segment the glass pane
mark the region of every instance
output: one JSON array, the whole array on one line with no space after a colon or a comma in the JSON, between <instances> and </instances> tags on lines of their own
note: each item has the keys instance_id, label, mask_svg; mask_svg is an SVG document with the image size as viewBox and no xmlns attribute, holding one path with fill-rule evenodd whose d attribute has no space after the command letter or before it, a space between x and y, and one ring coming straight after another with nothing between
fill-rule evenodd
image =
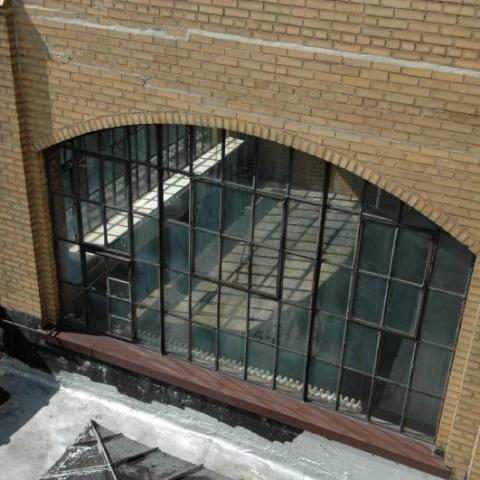
<instances>
[{"instance_id":1,"label":"glass pane","mask_svg":"<svg viewBox=\"0 0 480 480\"><path fill-rule=\"evenodd\" d=\"M147 215L158 218L158 190L157 186L158 182L158 173L156 169L146 169L147 178L145 180L148 190L133 202L132 206L134 213L138 213L143 215Z\"/></svg>"},{"instance_id":2,"label":"glass pane","mask_svg":"<svg viewBox=\"0 0 480 480\"><path fill-rule=\"evenodd\" d=\"M195 127L194 131L195 135L194 161L193 166L193 173L196 175L200 175L212 178L220 178L221 174L222 147L221 136L221 130L217 129L213 129L206 127Z\"/></svg>"},{"instance_id":3,"label":"glass pane","mask_svg":"<svg viewBox=\"0 0 480 480\"><path fill-rule=\"evenodd\" d=\"M417 321L419 304L420 302L421 289L413 286L402 284L392 281L390 285L385 316L385 326L411 334L415 331Z\"/></svg>"},{"instance_id":4,"label":"glass pane","mask_svg":"<svg viewBox=\"0 0 480 480\"><path fill-rule=\"evenodd\" d=\"M250 303L249 324L249 336L262 341L276 344L278 323L278 302L260 297L255 295L251 295Z\"/></svg>"},{"instance_id":5,"label":"glass pane","mask_svg":"<svg viewBox=\"0 0 480 480\"><path fill-rule=\"evenodd\" d=\"M83 292L81 288L75 287L69 284L61 283L59 287L60 300L62 307L62 322L71 326L82 328L86 327Z\"/></svg>"},{"instance_id":6,"label":"glass pane","mask_svg":"<svg viewBox=\"0 0 480 480\"><path fill-rule=\"evenodd\" d=\"M407 405L404 430L409 432L418 434L422 434L432 438L435 436L436 431L442 404L441 400L429 396L414 392L410 392Z\"/></svg>"},{"instance_id":7,"label":"glass pane","mask_svg":"<svg viewBox=\"0 0 480 480\"><path fill-rule=\"evenodd\" d=\"M148 152L149 144L147 135L149 133L147 125L139 125L130 127L130 144L131 158L132 160L144 163L148 163L149 159L148 156Z\"/></svg>"},{"instance_id":8,"label":"glass pane","mask_svg":"<svg viewBox=\"0 0 480 480\"><path fill-rule=\"evenodd\" d=\"M461 297L437 291L430 290L427 295L426 304L423 317L421 337L423 339L449 347L454 346L458 324L462 310L463 300Z\"/></svg>"},{"instance_id":9,"label":"glass pane","mask_svg":"<svg viewBox=\"0 0 480 480\"><path fill-rule=\"evenodd\" d=\"M393 271L393 276L405 280L418 283L422 283L424 278L428 256L430 241L431 236L414 230L400 229L399 236L395 256Z\"/></svg>"},{"instance_id":10,"label":"glass pane","mask_svg":"<svg viewBox=\"0 0 480 480\"><path fill-rule=\"evenodd\" d=\"M131 318L131 307L129 302L127 302L109 297L108 300L109 308L109 312L111 316L113 315L122 318L130 320Z\"/></svg>"},{"instance_id":11,"label":"glass pane","mask_svg":"<svg viewBox=\"0 0 480 480\"><path fill-rule=\"evenodd\" d=\"M303 395L304 386L303 382L305 365L305 356L280 349L279 348L277 356L277 366L276 389L280 390L292 395L299 396Z\"/></svg>"},{"instance_id":12,"label":"glass pane","mask_svg":"<svg viewBox=\"0 0 480 480\"><path fill-rule=\"evenodd\" d=\"M467 248L448 235L442 234L440 238L435 258L431 283L432 286L457 293L465 293L469 277L473 256Z\"/></svg>"},{"instance_id":13,"label":"glass pane","mask_svg":"<svg viewBox=\"0 0 480 480\"><path fill-rule=\"evenodd\" d=\"M265 344L251 340L248 341L247 379L250 381L271 387L273 386L273 381L274 363L276 351L274 346Z\"/></svg>"},{"instance_id":14,"label":"glass pane","mask_svg":"<svg viewBox=\"0 0 480 480\"><path fill-rule=\"evenodd\" d=\"M128 131L128 127L119 127L112 129L113 136L112 156L123 159L128 159L129 155L128 148L128 137L129 133Z\"/></svg>"},{"instance_id":15,"label":"glass pane","mask_svg":"<svg viewBox=\"0 0 480 480\"><path fill-rule=\"evenodd\" d=\"M385 382L377 380L375 383L372 400L371 413L371 417L373 420L377 420L391 424L400 425L404 406L406 390L398 386Z\"/></svg>"},{"instance_id":16,"label":"glass pane","mask_svg":"<svg viewBox=\"0 0 480 480\"><path fill-rule=\"evenodd\" d=\"M353 314L355 317L374 324L380 324L381 322L382 313L386 290L386 282L384 279L360 274L358 276L353 309Z\"/></svg>"},{"instance_id":17,"label":"glass pane","mask_svg":"<svg viewBox=\"0 0 480 480\"><path fill-rule=\"evenodd\" d=\"M161 340L160 336L161 328L160 321L161 323L161 317L160 312L137 306L136 309L137 333L137 339L140 344L145 345L158 351L161 349Z\"/></svg>"},{"instance_id":18,"label":"glass pane","mask_svg":"<svg viewBox=\"0 0 480 480\"><path fill-rule=\"evenodd\" d=\"M79 284L82 282L81 262L80 249L78 245L61 241L58 241L57 246L57 252L59 264L59 270L61 279L72 283Z\"/></svg>"},{"instance_id":19,"label":"glass pane","mask_svg":"<svg viewBox=\"0 0 480 480\"><path fill-rule=\"evenodd\" d=\"M216 333L215 329L209 328L194 324L191 325L192 332L192 347L191 354L193 362L197 363L210 368L215 368L216 350Z\"/></svg>"},{"instance_id":20,"label":"glass pane","mask_svg":"<svg viewBox=\"0 0 480 480\"><path fill-rule=\"evenodd\" d=\"M281 312L279 339L278 344L282 346L302 353L306 353L307 345L307 338L309 323L309 311L304 309L283 304Z\"/></svg>"},{"instance_id":21,"label":"glass pane","mask_svg":"<svg viewBox=\"0 0 480 480\"><path fill-rule=\"evenodd\" d=\"M245 338L225 331L218 331L219 339L219 353L218 351L219 359L219 370L227 374L243 377L244 369Z\"/></svg>"},{"instance_id":22,"label":"glass pane","mask_svg":"<svg viewBox=\"0 0 480 480\"><path fill-rule=\"evenodd\" d=\"M363 233L362 243L360 255L360 268L372 272L384 274L388 275L392 250L395 229L390 226L382 224L370 222L365 222Z\"/></svg>"},{"instance_id":23,"label":"glass pane","mask_svg":"<svg viewBox=\"0 0 480 480\"><path fill-rule=\"evenodd\" d=\"M326 263L322 263L319 280L317 302L318 308L322 310L340 315L345 315L349 298L350 282L352 271L349 269L340 267Z\"/></svg>"},{"instance_id":24,"label":"glass pane","mask_svg":"<svg viewBox=\"0 0 480 480\"><path fill-rule=\"evenodd\" d=\"M130 339L132 335L132 325L131 320L123 317L119 317L115 315L110 315L111 327L111 334L113 335Z\"/></svg>"},{"instance_id":25,"label":"glass pane","mask_svg":"<svg viewBox=\"0 0 480 480\"><path fill-rule=\"evenodd\" d=\"M259 139L257 150L257 169L256 188L279 193L285 193L287 189L289 170L289 166L290 148L277 143L261 139Z\"/></svg>"},{"instance_id":26,"label":"glass pane","mask_svg":"<svg viewBox=\"0 0 480 480\"><path fill-rule=\"evenodd\" d=\"M283 288L282 293L284 299L296 302L305 306L310 306L312 285L314 265L314 261L290 254L286 254L285 259L283 277Z\"/></svg>"},{"instance_id":27,"label":"glass pane","mask_svg":"<svg viewBox=\"0 0 480 480\"><path fill-rule=\"evenodd\" d=\"M165 227L164 236L164 261L166 266L184 271L188 271L189 265L189 231L188 227L182 225L171 223L167 223Z\"/></svg>"},{"instance_id":28,"label":"glass pane","mask_svg":"<svg viewBox=\"0 0 480 480\"><path fill-rule=\"evenodd\" d=\"M203 280L194 277L192 280L191 317L192 321L216 328L217 322L217 284Z\"/></svg>"},{"instance_id":29,"label":"glass pane","mask_svg":"<svg viewBox=\"0 0 480 480\"><path fill-rule=\"evenodd\" d=\"M164 319L165 325L165 348L168 353L184 358L188 358L188 321L182 319L171 315L166 314Z\"/></svg>"},{"instance_id":30,"label":"glass pane","mask_svg":"<svg viewBox=\"0 0 480 480\"><path fill-rule=\"evenodd\" d=\"M126 174L126 164L122 162L118 162L103 160L103 175L105 198L105 204L106 204L127 210L128 204L128 186Z\"/></svg>"},{"instance_id":31,"label":"glass pane","mask_svg":"<svg viewBox=\"0 0 480 480\"><path fill-rule=\"evenodd\" d=\"M166 312L181 316L188 319L189 313L188 296L189 286L188 275L169 270L165 270L164 275L164 286L163 290L164 300L164 308Z\"/></svg>"},{"instance_id":32,"label":"glass pane","mask_svg":"<svg viewBox=\"0 0 480 480\"><path fill-rule=\"evenodd\" d=\"M329 208L326 214L326 218L324 227L323 248L323 258L331 262L338 264L352 266L356 246L359 217L357 214L343 212Z\"/></svg>"},{"instance_id":33,"label":"glass pane","mask_svg":"<svg viewBox=\"0 0 480 480\"><path fill-rule=\"evenodd\" d=\"M112 153L113 143L113 129L105 129L107 130L102 130L98 132L99 136L99 153L103 153L109 155L113 154Z\"/></svg>"},{"instance_id":34,"label":"glass pane","mask_svg":"<svg viewBox=\"0 0 480 480\"><path fill-rule=\"evenodd\" d=\"M375 361L375 357L378 340L378 332L370 328L360 325L350 323L348 327L346 344L345 361L345 365L369 374L373 373Z\"/></svg>"},{"instance_id":35,"label":"glass pane","mask_svg":"<svg viewBox=\"0 0 480 480\"><path fill-rule=\"evenodd\" d=\"M220 324L220 328L231 330L239 334L244 335L246 330L247 306L247 293L239 290L224 286L222 286L221 289Z\"/></svg>"},{"instance_id":36,"label":"glass pane","mask_svg":"<svg viewBox=\"0 0 480 480\"><path fill-rule=\"evenodd\" d=\"M248 270L250 254L250 245L242 241L223 238L222 241L222 280L245 286L248 286Z\"/></svg>"},{"instance_id":37,"label":"glass pane","mask_svg":"<svg viewBox=\"0 0 480 480\"><path fill-rule=\"evenodd\" d=\"M321 203L323 199L323 193L325 169L325 162L318 158L297 150L293 150L293 156L290 191L290 196L305 199L314 202Z\"/></svg>"},{"instance_id":38,"label":"glass pane","mask_svg":"<svg viewBox=\"0 0 480 480\"><path fill-rule=\"evenodd\" d=\"M86 150L92 152L98 152L98 136L97 131L89 134L79 137L73 140L75 147Z\"/></svg>"},{"instance_id":39,"label":"glass pane","mask_svg":"<svg viewBox=\"0 0 480 480\"><path fill-rule=\"evenodd\" d=\"M70 198L53 195L52 197L54 221L57 236L63 238L74 241L78 241L79 237L78 233L78 229L76 207L74 200Z\"/></svg>"},{"instance_id":40,"label":"glass pane","mask_svg":"<svg viewBox=\"0 0 480 480\"><path fill-rule=\"evenodd\" d=\"M251 289L257 291L261 291L272 295L276 295L277 289L279 251L262 247L253 247L252 270L252 280Z\"/></svg>"},{"instance_id":41,"label":"glass pane","mask_svg":"<svg viewBox=\"0 0 480 480\"><path fill-rule=\"evenodd\" d=\"M74 187L73 172L74 170L72 154L70 150L62 147L56 147L53 149L49 150L46 154L50 188L52 192L69 194L74 195Z\"/></svg>"},{"instance_id":42,"label":"glass pane","mask_svg":"<svg viewBox=\"0 0 480 480\"><path fill-rule=\"evenodd\" d=\"M106 298L102 295L92 292L87 291L85 296L87 309L88 321L88 328L104 332L108 331L107 307L107 303Z\"/></svg>"},{"instance_id":43,"label":"glass pane","mask_svg":"<svg viewBox=\"0 0 480 480\"><path fill-rule=\"evenodd\" d=\"M340 391L341 397L340 395L339 410L358 415L366 415L368 411L368 405L372 380L368 376L346 370L343 370Z\"/></svg>"},{"instance_id":44,"label":"glass pane","mask_svg":"<svg viewBox=\"0 0 480 480\"><path fill-rule=\"evenodd\" d=\"M449 370L451 357L451 352L445 349L431 345L421 343L418 347L415 362L412 384L413 388L417 389L423 392L438 396L443 396Z\"/></svg>"},{"instance_id":45,"label":"glass pane","mask_svg":"<svg viewBox=\"0 0 480 480\"><path fill-rule=\"evenodd\" d=\"M225 150L224 177L225 181L248 186L252 186L255 161L255 147L256 139L250 136L237 133L233 133L228 131L226 135Z\"/></svg>"},{"instance_id":46,"label":"glass pane","mask_svg":"<svg viewBox=\"0 0 480 480\"><path fill-rule=\"evenodd\" d=\"M291 200L288 203L288 213L286 239L286 248L290 250L298 252L311 257L316 257L317 251L317 244L318 232L320 221L320 207Z\"/></svg>"},{"instance_id":47,"label":"glass pane","mask_svg":"<svg viewBox=\"0 0 480 480\"><path fill-rule=\"evenodd\" d=\"M185 139L189 132L185 126L173 125L164 125L162 128L162 139L163 161L164 166L169 168L182 169L186 168L187 164L187 160L186 149L189 142Z\"/></svg>"},{"instance_id":48,"label":"glass pane","mask_svg":"<svg viewBox=\"0 0 480 480\"><path fill-rule=\"evenodd\" d=\"M124 212L107 208L105 210L106 217L107 243L107 248L109 248L124 252L129 252L130 246L128 214Z\"/></svg>"},{"instance_id":49,"label":"glass pane","mask_svg":"<svg viewBox=\"0 0 480 480\"><path fill-rule=\"evenodd\" d=\"M251 224L252 198L252 194L227 188L224 190L223 223L224 232L228 234L245 240L250 238Z\"/></svg>"},{"instance_id":50,"label":"glass pane","mask_svg":"<svg viewBox=\"0 0 480 480\"><path fill-rule=\"evenodd\" d=\"M215 278L218 278L219 248L219 234L213 234L195 229L195 272Z\"/></svg>"},{"instance_id":51,"label":"glass pane","mask_svg":"<svg viewBox=\"0 0 480 480\"><path fill-rule=\"evenodd\" d=\"M86 202L81 202L82 221L83 237L83 242L104 246L104 229L102 213L102 207Z\"/></svg>"},{"instance_id":52,"label":"glass pane","mask_svg":"<svg viewBox=\"0 0 480 480\"><path fill-rule=\"evenodd\" d=\"M100 202L102 199L101 187L100 183L101 175L101 161L97 158L86 155L79 155L77 166L79 190L79 196L83 199Z\"/></svg>"},{"instance_id":53,"label":"glass pane","mask_svg":"<svg viewBox=\"0 0 480 480\"><path fill-rule=\"evenodd\" d=\"M364 195L364 211L371 214L393 219L397 219L400 206L400 200L399 200L390 194L367 182Z\"/></svg>"},{"instance_id":54,"label":"glass pane","mask_svg":"<svg viewBox=\"0 0 480 480\"><path fill-rule=\"evenodd\" d=\"M107 285L106 281L107 275L107 271L106 258L89 252L85 252L86 266L86 282L88 287L99 292L106 293L107 291Z\"/></svg>"},{"instance_id":55,"label":"glass pane","mask_svg":"<svg viewBox=\"0 0 480 480\"><path fill-rule=\"evenodd\" d=\"M190 181L187 176L179 174L173 174L164 180L163 185L164 219L173 219L185 223L189 223Z\"/></svg>"},{"instance_id":56,"label":"glass pane","mask_svg":"<svg viewBox=\"0 0 480 480\"><path fill-rule=\"evenodd\" d=\"M159 228L158 219L141 215L133 215L134 233L135 256L139 259L154 263L159 263L159 246L160 244L158 232Z\"/></svg>"},{"instance_id":57,"label":"glass pane","mask_svg":"<svg viewBox=\"0 0 480 480\"><path fill-rule=\"evenodd\" d=\"M402 216L401 221L407 224L427 228L433 231L438 230L438 227L431 221L426 217L417 211L413 208L403 203Z\"/></svg>"},{"instance_id":58,"label":"glass pane","mask_svg":"<svg viewBox=\"0 0 480 480\"><path fill-rule=\"evenodd\" d=\"M337 317L322 313L317 313L315 319L313 338L313 346L312 351L313 355L319 358L336 364L340 363L342 352L344 331L345 327L345 320Z\"/></svg>"},{"instance_id":59,"label":"glass pane","mask_svg":"<svg viewBox=\"0 0 480 480\"><path fill-rule=\"evenodd\" d=\"M215 186L200 182L197 182L195 186L195 225L212 230L219 230L220 225L219 221L220 215L220 201L221 187Z\"/></svg>"},{"instance_id":60,"label":"glass pane","mask_svg":"<svg viewBox=\"0 0 480 480\"><path fill-rule=\"evenodd\" d=\"M383 333L381 340L377 370L377 375L384 378L406 385L408 383L414 346L414 342L403 337L388 333Z\"/></svg>"},{"instance_id":61,"label":"glass pane","mask_svg":"<svg viewBox=\"0 0 480 480\"><path fill-rule=\"evenodd\" d=\"M337 388L338 376L339 368L315 359L311 359L309 377L308 400L322 403L332 407L335 405L336 397L335 393Z\"/></svg>"},{"instance_id":62,"label":"glass pane","mask_svg":"<svg viewBox=\"0 0 480 480\"><path fill-rule=\"evenodd\" d=\"M255 242L263 243L269 246L276 248L280 248L283 207L283 202L265 197L257 196L255 204L254 229L253 232Z\"/></svg>"},{"instance_id":63,"label":"glass pane","mask_svg":"<svg viewBox=\"0 0 480 480\"><path fill-rule=\"evenodd\" d=\"M364 181L364 180L342 168L332 165L330 174L328 202L330 206L353 210L358 210L360 206Z\"/></svg>"},{"instance_id":64,"label":"glass pane","mask_svg":"<svg viewBox=\"0 0 480 480\"><path fill-rule=\"evenodd\" d=\"M154 266L136 261L134 267L135 302L141 304L150 308L159 309L160 305L159 276L159 268Z\"/></svg>"}]
</instances>

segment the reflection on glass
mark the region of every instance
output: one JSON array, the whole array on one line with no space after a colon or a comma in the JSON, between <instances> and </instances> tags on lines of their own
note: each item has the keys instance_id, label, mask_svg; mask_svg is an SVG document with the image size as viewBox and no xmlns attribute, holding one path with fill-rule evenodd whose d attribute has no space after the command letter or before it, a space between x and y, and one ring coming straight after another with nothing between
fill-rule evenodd
<instances>
[{"instance_id":1,"label":"reflection on glass","mask_svg":"<svg viewBox=\"0 0 480 480\"><path fill-rule=\"evenodd\" d=\"M215 278L219 277L218 276L219 250L219 238L218 234L213 234L199 230L195 230L195 272Z\"/></svg>"},{"instance_id":2,"label":"reflection on glass","mask_svg":"<svg viewBox=\"0 0 480 480\"><path fill-rule=\"evenodd\" d=\"M192 346L191 353L192 361L210 368L214 368L216 357L216 333L215 329L202 326L193 323L191 326L192 331L191 346Z\"/></svg>"},{"instance_id":3,"label":"reflection on glass","mask_svg":"<svg viewBox=\"0 0 480 480\"><path fill-rule=\"evenodd\" d=\"M277 289L278 267L279 253L277 250L261 247L253 247L252 266L252 274L251 289L255 291L262 291L276 296Z\"/></svg>"},{"instance_id":4,"label":"reflection on glass","mask_svg":"<svg viewBox=\"0 0 480 480\"><path fill-rule=\"evenodd\" d=\"M352 273L350 269L344 268L324 262L321 266L318 288L317 303L319 309L340 315L345 315L346 313L349 296L351 275Z\"/></svg>"},{"instance_id":5,"label":"reflection on glass","mask_svg":"<svg viewBox=\"0 0 480 480\"><path fill-rule=\"evenodd\" d=\"M311 299L312 277L313 277L314 263L312 260L301 257L291 254L286 254L285 256L283 280L283 287L282 291L283 299L290 300L305 306L309 306Z\"/></svg>"},{"instance_id":6,"label":"reflection on glass","mask_svg":"<svg viewBox=\"0 0 480 480\"><path fill-rule=\"evenodd\" d=\"M160 321L161 323L161 317L160 312L139 306L136 306L137 337L140 343L154 349L159 350L161 347L161 340L160 336L161 328Z\"/></svg>"},{"instance_id":7,"label":"reflection on glass","mask_svg":"<svg viewBox=\"0 0 480 480\"><path fill-rule=\"evenodd\" d=\"M346 344L345 361L345 365L368 374L374 373L373 372L375 361L375 355L378 339L378 333L376 330L360 325L351 323L348 327Z\"/></svg>"},{"instance_id":8,"label":"reflection on glass","mask_svg":"<svg viewBox=\"0 0 480 480\"><path fill-rule=\"evenodd\" d=\"M252 201L252 195L243 191L228 189L224 189L224 195L223 218L223 228L225 233L243 239L248 239L250 236L251 221Z\"/></svg>"},{"instance_id":9,"label":"reflection on glass","mask_svg":"<svg viewBox=\"0 0 480 480\"><path fill-rule=\"evenodd\" d=\"M165 270L164 275L164 280L163 295L165 312L180 316L187 319L189 314L188 295L189 285L188 276L185 274L176 272L169 270Z\"/></svg>"},{"instance_id":10,"label":"reflection on glass","mask_svg":"<svg viewBox=\"0 0 480 480\"><path fill-rule=\"evenodd\" d=\"M380 324L381 322L382 313L386 290L386 281L383 279L367 275L360 274L358 276L353 309L353 315L357 318L375 324Z\"/></svg>"},{"instance_id":11,"label":"reflection on glass","mask_svg":"<svg viewBox=\"0 0 480 480\"><path fill-rule=\"evenodd\" d=\"M307 336L309 324L309 311L302 308L290 306L284 304L281 310L280 325L280 329L278 341L279 345L302 353L306 353L307 343Z\"/></svg>"},{"instance_id":12,"label":"reflection on glass","mask_svg":"<svg viewBox=\"0 0 480 480\"><path fill-rule=\"evenodd\" d=\"M216 327L217 321L217 301L218 303L217 284L196 278L192 278L191 308L191 315L192 321L212 327Z\"/></svg>"},{"instance_id":13,"label":"reflection on glass","mask_svg":"<svg viewBox=\"0 0 480 480\"><path fill-rule=\"evenodd\" d=\"M80 249L78 245L61 241L59 241L57 245L58 259L60 266L61 278L66 281L76 284L80 284L82 280L81 265Z\"/></svg>"},{"instance_id":14,"label":"reflection on glass","mask_svg":"<svg viewBox=\"0 0 480 480\"><path fill-rule=\"evenodd\" d=\"M342 352L344 331L346 323L344 319L323 313L317 313L315 318L314 329L313 347L312 351L313 355L321 359L338 365L340 363Z\"/></svg>"},{"instance_id":15,"label":"reflection on glass","mask_svg":"<svg viewBox=\"0 0 480 480\"><path fill-rule=\"evenodd\" d=\"M159 267L154 266L136 261L134 267L135 302L151 308L159 309L160 305L159 280Z\"/></svg>"},{"instance_id":16,"label":"reflection on glass","mask_svg":"<svg viewBox=\"0 0 480 480\"><path fill-rule=\"evenodd\" d=\"M282 223L283 205L281 201L257 195L255 203L254 224L253 234L255 242L261 243L274 248L280 248Z\"/></svg>"},{"instance_id":17,"label":"reflection on glass","mask_svg":"<svg viewBox=\"0 0 480 480\"><path fill-rule=\"evenodd\" d=\"M333 209L327 209L324 227L323 244L324 259L336 264L352 266L356 246L359 217L357 214L343 212Z\"/></svg>"},{"instance_id":18,"label":"reflection on glass","mask_svg":"<svg viewBox=\"0 0 480 480\"><path fill-rule=\"evenodd\" d=\"M166 266L184 271L188 271L189 261L189 230L187 227L180 224L171 223L167 223L164 230L164 246L165 252L164 257Z\"/></svg>"},{"instance_id":19,"label":"reflection on glass","mask_svg":"<svg viewBox=\"0 0 480 480\"><path fill-rule=\"evenodd\" d=\"M221 187L216 186L200 182L195 183L195 224L200 227L206 228L212 230L219 230L220 226L220 205Z\"/></svg>"},{"instance_id":20,"label":"reflection on glass","mask_svg":"<svg viewBox=\"0 0 480 480\"><path fill-rule=\"evenodd\" d=\"M245 335L246 330L247 308L247 292L225 286L221 286L220 316L219 320L220 324L220 328L233 331L239 334Z\"/></svg>"},{"instance_id":21,"label":"reflection on glass","mask_svg":"<svg viewBox=\"0 0 480 480\"><path fill-rule=\"evenodd\" d=\"M365 222L363 233L362 244L360 255L360 268L374 273L387 274L389 270L391 253L393 244L394 234L394 228L390 226L378 223L370 222Z\"/></svg>"},{"instance_id":22,"label":"reflection on glass","mask_svg":"<svg viewBox=\"0 0 480 480\"><path fill-rule=\"evenodd\" d=\"M290 184L290 196L301 199L305 199L312 202L321 203L323 198L325 164L315 157L301 151L295 150L293 154L292 168Z\"/></svg>"},{"instance_id":23,"label":"reflection on glass","mask_svg":"<svg viewBox=\"0 0 480 480\"><path fill-rule=\"evenodd\" d=\"M315 258L317 249L317 240L320 221L320 207L314 206L300 202L290 200L288 204L287 233L286 231L286 249L299 252Z\"/></svg>"},{"instance_id":24,"label":"reflection on glass","mask_svg":"<svg viewBox=\"0 0 480 480\"><path fill-rule=\"evenodd\" d=\"M173 315L166 314L164 317L165 343L165 350L169 353L182 358L188 358L188 321Z\"/></svg>"},{"instance_id":25,"label":"reflection on glass","mask_svg":"<svg viewBox=\"0 0 480 480\"><path fill-rule=\"evenodd\" d=\"M248 243L239 240L224 238L222 240L222 280L244 286L248 286L248 270L250 254L250 247Z\"/></svg>"},{"instance_id":26,"label":"reflection on glass","mask_svg":"<svg viewBox=\"0 0 480 480\"><path fill-rule=\"evenodd\" d=\"M392 281L389 289L384 323L387 327L407 333L412 334L415 330L416 325L419 312L418 312L421 290L417 287Z\"/></svg>"},{"instance_id":27,"label":"reflection on glass","mask_svg":"<svg viewBox=\"0 0 480 480\"><path fill-rule=\"evenodd\" d=\"M393 268L393 276L405 280L421 284L424 278L431 238L430 235L412 230L400 230L399 235Z\"/></svg>"},{"instance_id":28,"label":"reflection on glass","mask_svg":"<svg viewBox=\"0 0 480 480\"><path fill-rule=\"evenodd\" d=\"M102 207L95 204L85 202L81 202L82 221L83 237L83 242L104 246L104 227L102 215Z\"/></svg>"},{"instance_id":29,"label":"reflection on glass","mask_svg":"<svg viewBox=\"0 0 480 480\"><path fill-rule=\"evenodd\" d=\"M278 302L260 297L255 295L251 295L249 317L249 336L258 340L262 340L263 342L276 343L278 326L279 310Z\"/></svg>"}]
</instances>

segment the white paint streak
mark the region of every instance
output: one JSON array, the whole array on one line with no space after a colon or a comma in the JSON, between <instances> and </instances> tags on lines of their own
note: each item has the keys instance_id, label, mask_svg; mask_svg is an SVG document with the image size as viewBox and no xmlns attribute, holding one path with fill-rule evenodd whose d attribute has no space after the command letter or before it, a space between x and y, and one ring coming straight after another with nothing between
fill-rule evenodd
<instances>
[{"instance_id":1,"label":"white paint streak","mask_svg":"<svg viewBox=\"0 0 480 480\"><path fill-rule=\"evenodd\" d=\"M267 40L226 33L216 32L193 28L185 29L172 29L178 32L183 32L183 35L174 35L163 29L148 29L124 26L116 24L103 24L74 18L43 16L37 16L39 18L54 22L81 26L103 30L150 37L168 41L174 41L189 42L192 35L202 36L208 38L233 42L241 44L262 46L290 50L299 51L328 56L345 58L383 64L394 65L401 67L422 69L463 76L480 77L480 70L462 68L436 64L432 62L414 61L363 53L357 53L334 49L330 49L289 42ZM31 9L37 8L31 5Z\"/></svg>"}]
</instances>

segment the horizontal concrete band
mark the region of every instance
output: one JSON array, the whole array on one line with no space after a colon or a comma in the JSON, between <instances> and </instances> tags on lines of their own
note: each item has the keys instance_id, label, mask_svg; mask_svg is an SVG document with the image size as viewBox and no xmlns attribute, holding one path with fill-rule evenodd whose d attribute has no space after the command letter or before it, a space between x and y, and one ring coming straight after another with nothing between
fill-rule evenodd
<instances>
[{"instance_id":1,"label":"horizontal concrete band","mask_svg":"<svg viewBox=\"0 0 480 480\"><path fill-rule=\"evenodd\" d=\"M340 442L362 450L443 478L448 478L451 470L443 464L443 459L433 454L431 446L369 424L295 400L274 392L194 365L135 345L105 336L78 332L56 331L48 336L48 343L67 349L186 390L263 417Z\"/></svg>"}]
</instances>

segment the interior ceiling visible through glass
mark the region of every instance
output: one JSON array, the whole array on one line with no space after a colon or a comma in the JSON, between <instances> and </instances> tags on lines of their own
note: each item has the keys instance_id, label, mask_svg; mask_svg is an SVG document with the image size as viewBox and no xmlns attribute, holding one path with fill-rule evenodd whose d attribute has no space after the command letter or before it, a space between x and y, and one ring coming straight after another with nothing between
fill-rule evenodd
<instances>
[{"instance_id":1,"label":"interior ceiling visible through glass","mask_svg":"<svg viewBox=\"0 0 480 480\"><path fill-rule=\"evenodd\" d=\"M86 330L99 331L298 398L423 438L435 437L474 256L466 248L414 210L387 193L340 168L312 156L266 140L225 130L178 125L142 125L105 130L75 138L45 152L62 308L61 325Z\"/></svg>"}]
</instances>

